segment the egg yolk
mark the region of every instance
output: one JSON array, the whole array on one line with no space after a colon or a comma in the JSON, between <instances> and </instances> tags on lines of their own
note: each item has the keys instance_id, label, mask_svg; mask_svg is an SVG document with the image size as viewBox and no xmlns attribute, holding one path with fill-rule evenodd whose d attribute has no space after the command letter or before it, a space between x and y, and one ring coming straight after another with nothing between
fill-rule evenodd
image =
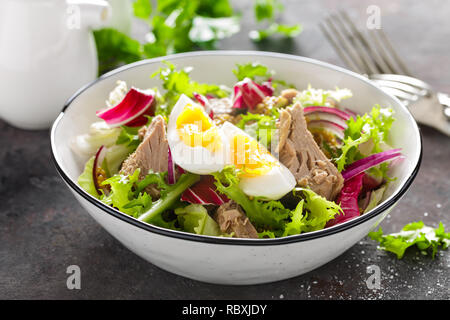
<instances>
[{"instance_id":1,"label":"egg yolk","mask_svg":"<svg viewBox=\"0 0 450 320\"><path fill-rule=\"evenodd\" d=\"M217 128L206 114L201 106L188 104L184 108L178 117L176 124L178 133L181 140L188 146L193 147L199 146L204 147L210 151L214 152L222 147L221 141Z\"/></svg>"},{"instance_id":2,"label":"egg yolk","mask_svg":"<svg viewBox=\"0 0 450 320\"><path fill-rule=\"evenodd\" d=\"M243 134L237 134L233 137L232 146L231 145L232 151L233 163L237 169L241 169L241 175L245 177L254 177L266 174L272 170L272 168L279 165L275 158L262 146L255 140Z\"/></svg>"}]
</instances>

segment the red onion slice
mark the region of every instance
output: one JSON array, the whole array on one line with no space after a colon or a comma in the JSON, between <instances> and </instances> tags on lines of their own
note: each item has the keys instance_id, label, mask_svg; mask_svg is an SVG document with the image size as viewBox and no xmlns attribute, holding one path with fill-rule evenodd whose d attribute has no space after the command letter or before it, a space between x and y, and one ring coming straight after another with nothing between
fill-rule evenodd
<instances>
[{"instance_id":1,"label":"red onion slice","mask_svg":"<svg viewBox=\"0 0 450 320\"><path fill-rule=\"evenodd\" d=\"M354 162L348 166L346 168L342 173L343 178L346 180L350 179L363 172L371 168L384 162L389 161L402 156L401 152L400 154L401 149L391 149L393 150L386 151L372 155Z\"/></svg>"},{"instance_id":2,"label":"red onion slice","mask_svg":"<svg viewBox=\"0 0 450 320\"><path fill-rule=\"evenodd\" d=\"M336 116L344 120L345 121L349 120L351 117L348 113L339 109L330 107L318 106L310 106L303 109L304 111L305 116L306 116L313 113L318 113L318 112L327 114L331 114Z\"/></svg>"}]
</instances>

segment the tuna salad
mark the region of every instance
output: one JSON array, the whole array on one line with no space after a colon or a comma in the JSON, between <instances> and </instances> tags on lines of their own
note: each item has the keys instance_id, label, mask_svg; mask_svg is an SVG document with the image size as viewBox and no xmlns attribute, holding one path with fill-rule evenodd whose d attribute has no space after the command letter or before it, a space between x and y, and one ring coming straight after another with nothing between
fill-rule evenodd
<instances>
[{"instance_id":1,"label":"tuna salad","mask_svg":"<svg viewBox=\"0 0 450 320\"><path fill-rule=\"evenodd\" d=\"M366 107L370 112L360 115L343 106L343 100L351 101L353 93L347 89L298 88L280 79L268 67L258 63L239 64L232 71L237 78L234 86L200 83L190 77L190 68L178 69L172 63L167 62L151 76L160 80L162 89L129 87L128 83L118 81L103 106L97 108L98 121L91 124L89 132L73 138L71 149L87 162L77 182L85 191L103 203L143 222L165 228L208 236L244 238L273 238L291 236L324 229L356 218L375 208L382 200L387 186L395 177L390 176L390 168L403 157L400 149L394 149L389 146L388 133L394 121L393 110L378 105Z\"/></svg>"}]
</instances>

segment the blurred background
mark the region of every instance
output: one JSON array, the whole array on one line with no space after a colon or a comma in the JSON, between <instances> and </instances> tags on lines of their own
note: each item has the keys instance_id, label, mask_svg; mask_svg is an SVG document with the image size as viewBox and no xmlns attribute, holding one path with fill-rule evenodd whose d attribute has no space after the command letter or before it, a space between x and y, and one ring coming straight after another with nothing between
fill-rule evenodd
<instances>
[{"instance_id":1,"label":"blurred background","mask_svg":"<svg viewBox=\"0 0 450 320\"><path fill-rule=\"evenodd\" d=\"M0 298L71 298L226 299L421 299L448 299L450 257L447 251L435 258L419 258L414 252L400 261L377 250L375 241L365 239L334 261L301 277L268 285L243 287L224 287L200 283L165 272L147 263L123 247L88 216L75 200L57 174L51 160L48 128L61 109L65 101L83 85L100 75L121 65L144 59L180 52L199 50L255 50L281 52L314 58L347 68L318 27L329 14L344 10L363 29L369 16L367 8L374 5L380 8L381 27L413 74L439 91L450 93L450 3L445 0L301 0L187 0L145 1L109 0L112 11L99 1L99 11L89 6L87 18L77 8L77 1L69 2L68 8L63 0L41 12L26 1L0 0L0 92L4 98L0 105L0 201L3 205L0 211ZM449 228L450 152L449 137L432 128L421 126L424 144L424 155L421 170L409 192L381 225L386 232L395 232L409 222L421 220L436 228L440 220ZM64 28L58 29L51 25L52 33L39 26L43 18L47 21L56 17L65 20L74 40L57 48L67 53L54 54L54 40L64 38ZM72 264L82 265L85 287L79 291L67 291L65 267ZM381 267L383 291L374 291L361 284L367 279L366 266L375 263ZM56 73L68 65L75 68L70 72ZM47 117L37 124L37 120L48 109ZM89 27L84 29L83 21L89 21ZM46 100L50 95L58 99Z\"/></svg>"}]
</instances>

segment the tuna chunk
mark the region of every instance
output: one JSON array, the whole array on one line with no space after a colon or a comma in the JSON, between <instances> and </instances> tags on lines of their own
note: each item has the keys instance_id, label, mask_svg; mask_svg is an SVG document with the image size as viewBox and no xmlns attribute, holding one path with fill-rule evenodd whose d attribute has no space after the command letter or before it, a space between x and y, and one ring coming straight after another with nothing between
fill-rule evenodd
<instances>
[{"instance_id":1,"label":"tuna chunk","mask_svg":"<svg viewBox=\"0 0 450 320\"><path fill-rule=\"evenodd\" d=\"M166 136L166 131L165 122L162 116L156 116L152 121L146 130L142 129L138 133L143 136L143 140L134 153L133 153L126 159L122 165L120 173L126 175L130 175L134 173L137 168L140 168L140 179L143 179L150 171L157 172L166 172L168 169L168 144ZM154 198L152 199L159 198L159 191L154 186L150 185L145 190Z\"/></svg>"},{"instance_id":2,"label":"tuna chunk","mask_svg":"<svg viewBox=\"0 0 450 320\"><path fill-rule=\"evenodd\" d=\"M258 238L258 234L256 230L239 206L239 205L232 201L229 201L219 207L213 217L218 224L222 232L230 234L233 233L235 237L240 238Z\"/></svg>"},{"instance_id":3,"label":"tuna chunk","mask_svg":"<svg viewBox=\"0 0 450 320\"><path fill-rule=\"evenodd\" d=\"M279 126L280 130L279 137L279 143L276 150L279 154L279 159L292 173L296 179L299 186L304 187L310 187L313 191L329 200L334 200L339 193L343 186L344 179L337 169L324 154L316 143L312 135L308 130L302 107L298 102L293 107L282 110L280 114L280 121Z\"/></svg>"}]
</instances>

